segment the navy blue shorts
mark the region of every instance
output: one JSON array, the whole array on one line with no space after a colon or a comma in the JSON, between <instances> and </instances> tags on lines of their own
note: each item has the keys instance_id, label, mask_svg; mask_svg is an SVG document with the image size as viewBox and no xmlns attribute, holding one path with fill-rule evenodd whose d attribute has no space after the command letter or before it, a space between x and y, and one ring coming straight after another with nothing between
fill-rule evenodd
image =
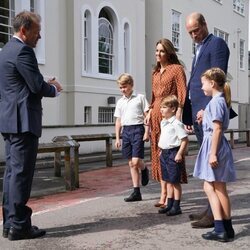
<instances>
[{"instance_id":1,"label":"navy blue shorts","mask_svg":"<svg viewBox=\"0 0 250 250\"><path fill-rule=\"evenodd\" d=\"M123 126L122 135L122 153L124 158L130 159L134 157L137 158L143 159L144 157L144 143L143 138L145 131L145 129L143 124L139 125L137 125Z\"/></svg>"},{"instance_id":2,"label":"navy blue shorts","mask_svg":"<svg viewBox=\"0 0 250 250\"><path fill-rule=\"evenodd\" d=\"M181 181L181 172L184 165L184 162L178 163L175 161L175 157L179 149L179 147L175 147L177 148L167 149L163 149L160 157L161 169L162 176L162 180L166 181L173 184L176 183L180 183Z\"/></svg>"}]
</instances>

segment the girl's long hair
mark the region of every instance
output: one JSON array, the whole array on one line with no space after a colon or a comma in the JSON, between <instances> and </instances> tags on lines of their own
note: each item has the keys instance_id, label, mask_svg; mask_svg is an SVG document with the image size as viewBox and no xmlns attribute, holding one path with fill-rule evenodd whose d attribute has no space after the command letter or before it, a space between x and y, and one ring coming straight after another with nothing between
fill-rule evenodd
<instances>
[{"instance_id":1,"label":"girl's long hair","mask_svg":"<svg viewBox=\"0 0 250 250\"><path fill-rule=\"evenodd\" d=\"M211 81L213 81L217 84L219 88L223 88L224 97L228 108L231 107L231 90L229 85L226 79L226 75L223 70L222 70L219 68L214 67L214 68L209 69L205 71L202 75L203 78L203 76L206 78Z\"/></svg>"}]
</instances>

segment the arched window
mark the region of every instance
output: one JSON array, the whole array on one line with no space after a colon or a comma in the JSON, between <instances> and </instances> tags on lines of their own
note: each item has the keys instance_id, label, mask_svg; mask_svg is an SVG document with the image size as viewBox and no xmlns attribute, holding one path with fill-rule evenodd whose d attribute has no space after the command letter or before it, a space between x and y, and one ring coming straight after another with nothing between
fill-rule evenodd
<instances>
[{"instance_id":1,"label":"arched window","mask_svg":"<svg viewBox=\"0 0 250 250\"><path fill-rule=\"evenodd\" d=\"M130 72L130 32L129 25L130 24L126 23L124 25L124 68L125 72Z\"/></svg>"},{"instance_id":2,"label":"arched window","mask_svg":"<svg viewBox=\"0 0 250 250\"><path fill-rule=\"evenodd\" d=\"M86 74L86 72L91 72L91 15L90 11L86 10L84 13L83 20L83 70Z\"/></svg>"},{"instance_id":3,"label":"arched window","mask_svg":"<svg viewBox=\"0 0 250 250\"><path fill-rule=\"evenodd\" d=\"M112 19L108 12L107 12L104 7L99 14L99 19L98 26L99 24L98 31L99 31L98 38L98 43L99 69L99 73L109 74L111 75L113 74L114 60L114 56L113 52L114 48L114 34L113 30Z\"/></svg>"}]
</instances>

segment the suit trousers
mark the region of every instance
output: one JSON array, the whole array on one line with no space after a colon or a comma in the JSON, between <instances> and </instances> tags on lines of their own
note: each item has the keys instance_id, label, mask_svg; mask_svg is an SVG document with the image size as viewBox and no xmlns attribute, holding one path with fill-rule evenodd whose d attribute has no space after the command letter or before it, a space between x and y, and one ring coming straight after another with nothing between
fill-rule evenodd
<instances>
[{"instance_id":1,"label":"suit trousers","mask_svg":"<svg viewBox=\"0 0 250 250\"><path fill-rule=\"evenodd\" d=\"M195 134L197 138L197 140L199 144L199 146L201 146L203 139L203 131L202 124L198 124L198 122L194 120L193 121L193 125Z\"/></svg>"},{"instance_id":2,"label":"suit trousers","mask_svg":"<svg viewBox=\"0 0 250 250\"><path fill-rule=\"evenodd\" d=\"M10 134L2 133L5 143L6 167L5 169L3 183L3 228L10 228L11 226L19 230L28 230L31 226L31 218L32 210L26 205L30 197L31 189L35 166L38 148L38 137L32 134L27 132L28 133Z\"/></svg>"}]
</instances>

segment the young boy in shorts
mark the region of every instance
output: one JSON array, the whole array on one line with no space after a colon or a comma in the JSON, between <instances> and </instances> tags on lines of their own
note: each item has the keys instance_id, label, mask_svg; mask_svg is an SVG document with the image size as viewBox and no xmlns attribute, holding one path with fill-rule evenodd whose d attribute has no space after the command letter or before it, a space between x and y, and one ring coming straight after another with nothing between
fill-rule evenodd
<instances>
[{"instance_id":1,"label":"young boy in shorts","mask_svg":"<svg viewBox=\"0 0 250 250\"><path fill-rule=\"evenodd\" d=\"M140 171L141 173L141 183L144 187L148 184L149 180L149 172L143 161L144 155L144 142L149 140L148 126L144 126L144 118L149 109L149 105L144 95L140 94L135 94L133 91L133 79L131 75L124 73L118 78L117 82L119 86L120 90L123 95L118 101L116 106L114 115L116 118L115 126L116 138L115 145L117 149L121 146L120 135L122 135L122 151L123 157L127 158L130 169L134 191L129 197L125 198L125 202L141 201L142 199L140 188Z\"/></svg>"},{"instance_id":2,"label":"young boy in shorts","mask_svg":"<svg viewBox=\"0 0 250 250\"><path fill-rule=\"evenodd\" d=\"M182 191L180 182L181 176L181 169L185 167L185 160L184 156L188 142L188 137L183 125L180 121L176 119L175 115L179 105L177 97L174 95L170 95L163 99L161 105L161 112L163 119L161 122L161 132L159 141L158 145L161 149L161 153L160 158L161 165L162 179L167 182L167 207L159 209L159 213L166 213L167 216L174 216L182 213L180 206L180 202Z\"/></svg>"}]
</instances>

